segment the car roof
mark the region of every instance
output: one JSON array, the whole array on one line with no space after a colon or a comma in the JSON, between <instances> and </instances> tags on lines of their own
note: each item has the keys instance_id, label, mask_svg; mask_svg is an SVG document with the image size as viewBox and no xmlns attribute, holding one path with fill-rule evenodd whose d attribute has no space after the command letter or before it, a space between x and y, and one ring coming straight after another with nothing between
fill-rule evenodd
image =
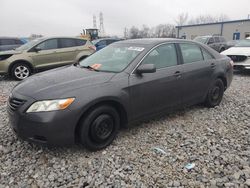
<instances>
[{"instance_id":1,"label":"car roof","mask_svg":"<svg viewBox=\"0 0 250 188\"><path fill-rule=\"evenodd\" d=\"M65 36L55 36L53 37L46 37L36 38L39 39L44 40L53 39L57 39L60 38L58 39L63 38L74 39L78 39L87 40L87 39L79 37L75 37Z\"/></svg>"},{"instance_id":2,"label":"car roof","mask_svg":"<svg viewBox=\"0 0 250 188\"><path fill-rule=\"evenodd\" d=\"M166 42L192 42L194 41L184 39L168 38L142 38L140 39L132 39L124 40L116 42L116 44L135 44L148 46L152 46Z\"/></svg>"}]
</instances>

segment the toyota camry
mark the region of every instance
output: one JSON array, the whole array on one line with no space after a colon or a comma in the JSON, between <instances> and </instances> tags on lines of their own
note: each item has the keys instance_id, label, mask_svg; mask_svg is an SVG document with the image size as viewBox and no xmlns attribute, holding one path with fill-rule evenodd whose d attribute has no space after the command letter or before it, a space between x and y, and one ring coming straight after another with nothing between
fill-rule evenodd
<instances>
[{"instance_id":1,"label":"toyota camry","mask_svg":"<svg viewBox=\"0 0 250 188\"><path fill-rule=\"evenodd\" d=\"M48 145L66 145L78 143L93 151L107 147L115 138L120 128L151 117L167 113L176 109L202 103L209 107L213 107L220 104L225 90L230 86L232 79L232 61L227 56L222 55L205 45L192 41L176 39L136 39L117 42L93 54L77 64L59 68L35 75L25 79L15 86L8 99L8 112L11 126L16 135L27 141Z\"/></svg>"}]
</instances>

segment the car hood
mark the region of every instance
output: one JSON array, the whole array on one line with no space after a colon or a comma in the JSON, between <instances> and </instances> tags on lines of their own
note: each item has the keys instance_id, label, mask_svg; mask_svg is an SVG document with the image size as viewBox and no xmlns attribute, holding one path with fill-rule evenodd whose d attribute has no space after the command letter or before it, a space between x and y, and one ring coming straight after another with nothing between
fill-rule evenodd
<instances>
[{"instance_id":1,"label":"car hood","mask_svg":"<svg viewBox=\"0 0 250 188\"><path fill-rule=\"evenodd\" d=\"M232 47L222 52L221 54L226 55L241 55L250 56L250 47Z\"/></svg>"},{"instance_id":2,"label":"car hood","mask_svg":"<svg viewBox=\"0 0 250 188\"><path fill-rule=\"evenodd\" d=\"M8 51L4 51L0 52L0 55L8 55L19 54L23 52L24 51L14 50L6 50Z\"/></svg>"},{"instance_id":3,"label":"car hood","mask_svg":"<svg viewBox=\"0 0 250 188\"><path fill-rule=\"evenodd\" d=\"M30 77L26 79L21 82L14 88L12 92L13 94L16 92L22 95L31 97L37 100L40 99L52 99L57 97L61 97L70 91L81 88L95 85L104 83L109 81L116 73L100 72L92 71L90 70L73 66L69 66L67 67L63 67L44 72Z\"/></svg>"}]
</instances>

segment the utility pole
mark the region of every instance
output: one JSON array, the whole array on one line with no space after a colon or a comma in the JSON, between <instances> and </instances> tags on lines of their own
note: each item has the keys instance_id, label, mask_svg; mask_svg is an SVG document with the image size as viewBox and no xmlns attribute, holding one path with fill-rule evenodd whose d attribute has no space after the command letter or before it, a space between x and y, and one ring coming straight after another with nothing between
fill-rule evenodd
<instances>
[{"instance_id":1,"label":"utility pole","mask_svg":"<svg viewBox=\"0 0 250 188\"><path fill-rule=\"evenodd\" d=\"M97 26L96 17L97 16L93 15L93 28L97 29Z\"/></svg>"},{"instance_id":2,"label":"utility pole","mask_svg":"<svg viewBox=\"0 0 250 188\"><path fill-rule=\"evenodd\" d=\"M104 23L103 13L101 12L100 11L99 17L100 25L99 29L100 33L100 36L105 36Z\"/></svg>"}]
</instances>

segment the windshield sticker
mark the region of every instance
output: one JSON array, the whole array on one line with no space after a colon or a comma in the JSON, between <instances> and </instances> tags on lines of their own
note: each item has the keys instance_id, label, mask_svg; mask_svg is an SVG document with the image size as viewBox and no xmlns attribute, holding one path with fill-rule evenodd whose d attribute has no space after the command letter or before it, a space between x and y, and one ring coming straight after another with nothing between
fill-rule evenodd
<instances>
[{"instance_id":1,"label":"windshield sticker","mask_svg":"<svg viewBox=\"0 0 250 188\"><path fill-rule=\"evenodd\" d=\"M94 69L99 69L102 65L103 64L94 64L90 66Z\"/></svg>"},{"instance_id":2,"label":"windshield sticker","mask_svg":"<svg viewBox=\"0 0 250 188\"><path fill-rule=\"evenodd\" d=\"M144 50L144 48L142 47L129 47L128 50L139 51L140 52Z\"/></svg>"}]
</instances>

